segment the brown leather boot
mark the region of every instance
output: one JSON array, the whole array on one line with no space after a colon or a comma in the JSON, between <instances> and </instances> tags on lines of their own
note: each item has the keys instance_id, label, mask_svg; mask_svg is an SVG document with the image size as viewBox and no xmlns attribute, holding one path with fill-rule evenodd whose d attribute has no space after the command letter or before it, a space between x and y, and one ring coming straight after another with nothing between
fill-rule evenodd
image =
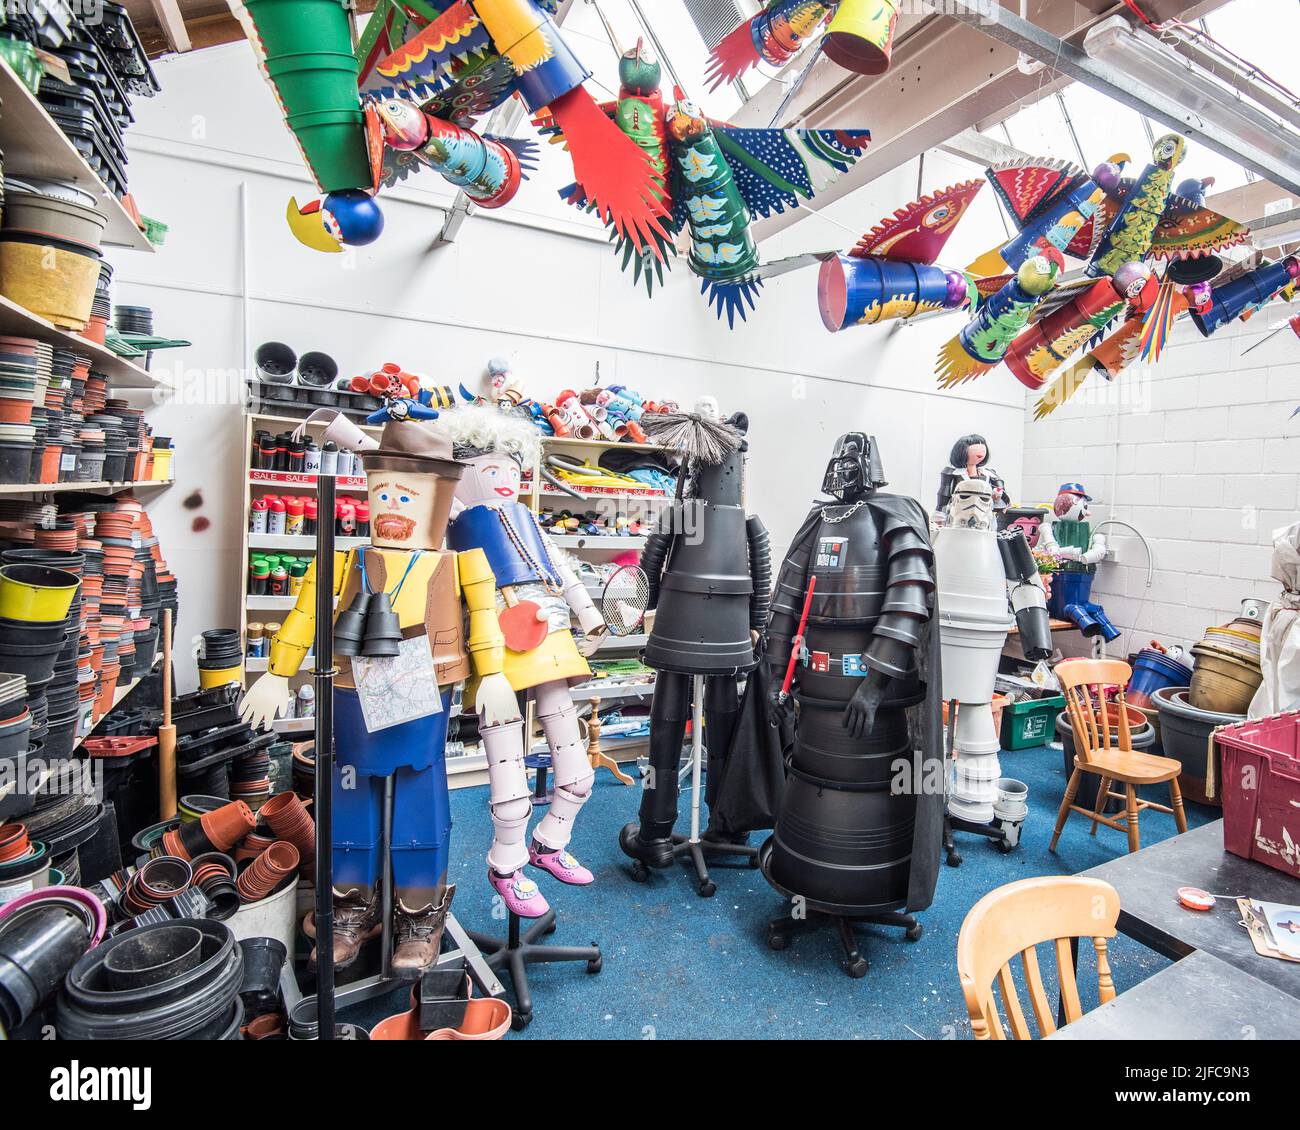
<instances>
[{"instance_id":1,"label":"brown leather boot","mask_svg":"<svg viewBox=\"0 0 1300 1130\"><path fill-rule=\"evenodd\" d=\"M446 888L440 900L426 904L422 908L411 910L399 896L395 912L395 945L392 961L392 971L398 978L415 980L435 962L439 954L445 921L455 892L455 884Z\"/></svg>"},{"instance_id":2,"label":"brown leather boot","mask_svg":"<svg viewBox=\"0 0 1300 1130\"><path fill-rule=\"evenodd\" d=\"M363 944L381 934L380 900L378 891L356 888L343 892L335 888L333 892L333 943L334 965L336 970L345 969L355 961ZM303 922L304 931L311 939L316 937L314 914L309 914ZM316 951L314 946L309 961L314 965L316 961Z\"/></svg>"}]
</instances>

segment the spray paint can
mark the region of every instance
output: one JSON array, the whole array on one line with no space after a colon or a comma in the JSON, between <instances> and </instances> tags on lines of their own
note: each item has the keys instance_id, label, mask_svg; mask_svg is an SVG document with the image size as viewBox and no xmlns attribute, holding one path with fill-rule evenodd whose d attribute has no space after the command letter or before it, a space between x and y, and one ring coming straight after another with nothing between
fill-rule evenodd
<instances>
[{"instance_id":1,"label":"spray paint can","mask_svg":"<svg viewBox=\"0 0 1300 1130\"><path fill-rule=\"evenodd\" d=\"M304 501L302 497L294 496L286 499L286 533L292 536L299 536L304 534Z\"/></svg>"},{"instance_id":2,"label":"spray paint can","mask_svg":"<svg viewBox=\"0 0 1300 1130\"><path fill-rule=\"evenodd\" d=\"M249 531L253 534L266 534L268 526L268 504L266 498L254 498L250 506Z\"/></svg>"},{"instance_id":3,"label":"spray paint can","mask_svg":"<svg viewBox=\"0 0 1300 1130\"><path fill-rule=\"evenodd\" d=\"M286 513L287 509L284 499L277 496L268 496L268 512L267 533L271 535L284 535L286 531Z\"/></svg>"},{"instance_id":4,"label":"spray paint can","mask_svg":"<svg viewBox=\"0 0 1300 1130\"><path fill-rule=\"evenodd\" d=\"M336 475L339 455L339 451L334 443L326 442L321 449L319 475L332 477Z\"/></svg>"},{"instance_id":5,"label":"spray paint can","mask_svg":"<svg viewBox=\"0 0 1300 1130\"><path fill-rule=\"evenodd\" d=\"M355 537L370 537L370 508L368 500L359 500L354 504L355 516Z\"/></svg>"}]
</instances>

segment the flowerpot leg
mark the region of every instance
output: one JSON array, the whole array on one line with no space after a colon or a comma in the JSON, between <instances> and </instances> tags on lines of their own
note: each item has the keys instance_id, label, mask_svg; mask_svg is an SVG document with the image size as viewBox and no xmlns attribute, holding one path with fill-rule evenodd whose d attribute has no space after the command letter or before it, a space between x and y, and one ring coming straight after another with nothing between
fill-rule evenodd
<instances>
[{"instance_id":1,"label":"flowerpot leg","mask_svg":"<svg viewBox=\"0 0 1300 1130\"><path fill-rule=\"evenodd\" d=\"M1171 804L1176 825L1179 833L1184 833L1188 830L1182 795L1177 778L1173 777L1169 781Z\"/></svg>"},{"instance_id":2,"label":"flowerpot leg","mask_svg":"<svg viewBox=\"0 0 1300 1130\"><path fill-rule=\"evenodd\" d=\"M1105 813L1109 798L1109 791L1111 783L1110 778L1102 776L1099 782L1093 820L1091 824L1090 835L1095 836L1098 828L1098 817Z\"/></svg>"},{"instance_id":3,"label":"flowerpot leg","mask_svg":"<svg viewBox=\"0 0 1300 1130\"><path fill-rule=\"evenodd\" d=\"M1057 843L1070 813L1071 806L1077 793L1081 772L1077 765L1072 773L1068 783L1058 815L1054 832L1049 845L1049 851L1055 851Z\"/></svg>"},{"instance_id":4,"label":"flowerpot leg","mask_svg":"<svg viewBox=\"0 0 1300 1130\"><path fill-rule=\"evenodd\" d=\"M1139 813L1135 786L1131 783L1126 783L1126 820L1129 848L1130 853L1138 851L1140 847L1139 826Z\"/></svg>"}]
</instances>

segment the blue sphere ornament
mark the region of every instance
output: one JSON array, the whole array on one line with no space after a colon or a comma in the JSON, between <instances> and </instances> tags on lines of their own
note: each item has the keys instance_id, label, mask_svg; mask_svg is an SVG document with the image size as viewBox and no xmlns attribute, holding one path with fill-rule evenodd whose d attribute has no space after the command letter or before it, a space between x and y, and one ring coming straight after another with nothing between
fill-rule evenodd
<instances>
[{"instance_id":1,"label":"blue sphere ornament","mask_svg":"<svg viewBox=\"0 0 1300 1130\"><path fill-rule=\"evenodd\" d=\"M362 246L375 242L382 233L384 225L383 215L376 201L366 192L356 189L348 189L330 193L323 200L321 210L322 219L327 231L342 243L351 246Z\"/></svg>"}]
</instances>

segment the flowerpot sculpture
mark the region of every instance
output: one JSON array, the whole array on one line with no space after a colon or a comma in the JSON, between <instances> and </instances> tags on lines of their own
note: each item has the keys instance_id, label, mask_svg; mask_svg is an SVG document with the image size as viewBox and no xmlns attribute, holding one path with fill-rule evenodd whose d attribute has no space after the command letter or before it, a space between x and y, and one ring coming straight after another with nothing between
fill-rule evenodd
<instances>
[{"instance_id":1,"label":"flowerpot sculpture","mask_svg":"<svg viewBox=\"0 0 1300 1130\"><path fill-rule=\"evenodd\" d=\"M364 942L382 933L380 884L385 854L390 855L394 888L394 974L412 979L435 961L455 887L447 881L451 820L444 753L452 691L459 681L472 678L473 694L466 696L485 730L519 715L514 691L505 673L506 645L495 607L496 581L482 549L442 550L457 483L468 468L453 460L451 442L418 422L390 420L378 448L363 453L371 508L371 544L346 553L333 640L339 669L335 694L335 770L333 796L334 963L339 970L353 964ZM297 673L315 637L316 573L312 563L295 606L272 641L268 670L245 695L241 712L245 720L264 725L283 709L290 697L288 680ZM391 843L381 843L387 777L393 777ZM310 917L304 927L315 935Z\"/></svg>"},{"instance_id":2,"label":"flowerpot sculpture","mask_svg":"<svg viewBox=\"0 0 1300 1130\"><path fill-rule=\"evenodd\" d=\"M760 863L769 882L803 909L837 920L852 976L866 972L848 925L856 919L905 926L914 939L922 929L910 915L932 902L942 833L943 789L940 653L935 600L935 564L926 512L915 500L881 492L885 483L875 438L850 432L837 440L822 486L833 499L816 502L792 540L773 593L767 656L775 689L793 672L788 688L797 718L785 792L773 834L760 851ZM769 924L769 943L782 949L800 914ZM773 715L784 718L789 708L786 692L774 690Z\"/></svg>"},{"instance_id":3,"label":"flowerpot sculpture","mask_svg":"<svg viewBox=\"0 0 1300 1130\"><path fill-rule=\"evenodd\" d=\"M1038 548L1054 556L1060 564L1053 578L1049 610L1053 617L1073 621L1086 638L1100 634L1108 644L1118 638L1120 632L1109 620L1102 605L1091 600L1091 589L1097 565L1106 556L1107 546L1104 536L1095 532L1088 519L1090 498L1079 483L1064 483L1055 499L1052 515L1041 524Z\"/></svg>"},{"instance_id":4,"label":"flowerpot sculpture","mask_svg":"<svg viewBox=\"0 0 1300 1130\"><path fill-rule=\"evenodd\" d=\"M721 421L715 400L704 398L693 413L661 413L642 417L648 436L682 455L676 498L661 514L640 558L649 584L649 606L656 611L642 661L658 671L651 708L649 747L650 776L642 793L638 822L623 827L618 841L625 855L647 867L666 868L674 859L673 829L677 817L678 769L697 676L703 680L703 714L709 769L705 799L712 815L740 708L739 677L754 666L756 637L766 625L770 569L767 532L759 518L745 513L742 495L748 421L741 413ZM703 833L703 842L725 848L729 838L712 824Z\"/></svg>"},{"instance_id":5,"label":"flowerpot sculpture","mask_svg":"<svg viewBox=\"0 0 1300 1130\"><path fill-rule=\"evenodd\" d=\"M999 535L994 528L992 485L982 478L957 481L946 512L945 525L935 534L934 547L939 586L940 626L943 660L943 699L958 704L954 728L955 760L948 808L950 816L973 825L991 825L998 796L1000 738L993 719L992 704L1001 651L1013 621L1019 626L1025 658L1036 661L1051 655L1052 645L1045 598L1034 561L1022 531L1018 528ZM1006 820L1014 827L1002 827L1003 842L1017 843L1019 822Z\"/></svg>"},{"instance_id":6,"label":"flowerpot sculpture","mask_svg":"<svg viewBox=\"0 0 1300 1130\"><path fill-rule=\"evenodd\" d=\"M489 406L463 407L442 416L434 427L466 469L456 488L457 514L447 530L449 548L485 554L495 580L492 595L504 635L503 670L512 692L510 709L490 718L480 715L480 739L487 755L493 840L487 857L488 879L508 910L524 918L540 918L551 909L536 883L523 874L528 864L568 885L590 885L594 876L567 851L576 819L589 796L594 777L569 687L590 677L590 667L571 634L571 615L577 618L586 652L594 649L605 629L604 619L561 552L518 498L523 467L537 465L540 441L532 423ZM514 692L531 692L551 756L554 794L547 811L528 838L533 799L524 763L526 737ZM471 679L465 690L467 700L477 690L478 679Z\"/></svg>"}]
</instances>

